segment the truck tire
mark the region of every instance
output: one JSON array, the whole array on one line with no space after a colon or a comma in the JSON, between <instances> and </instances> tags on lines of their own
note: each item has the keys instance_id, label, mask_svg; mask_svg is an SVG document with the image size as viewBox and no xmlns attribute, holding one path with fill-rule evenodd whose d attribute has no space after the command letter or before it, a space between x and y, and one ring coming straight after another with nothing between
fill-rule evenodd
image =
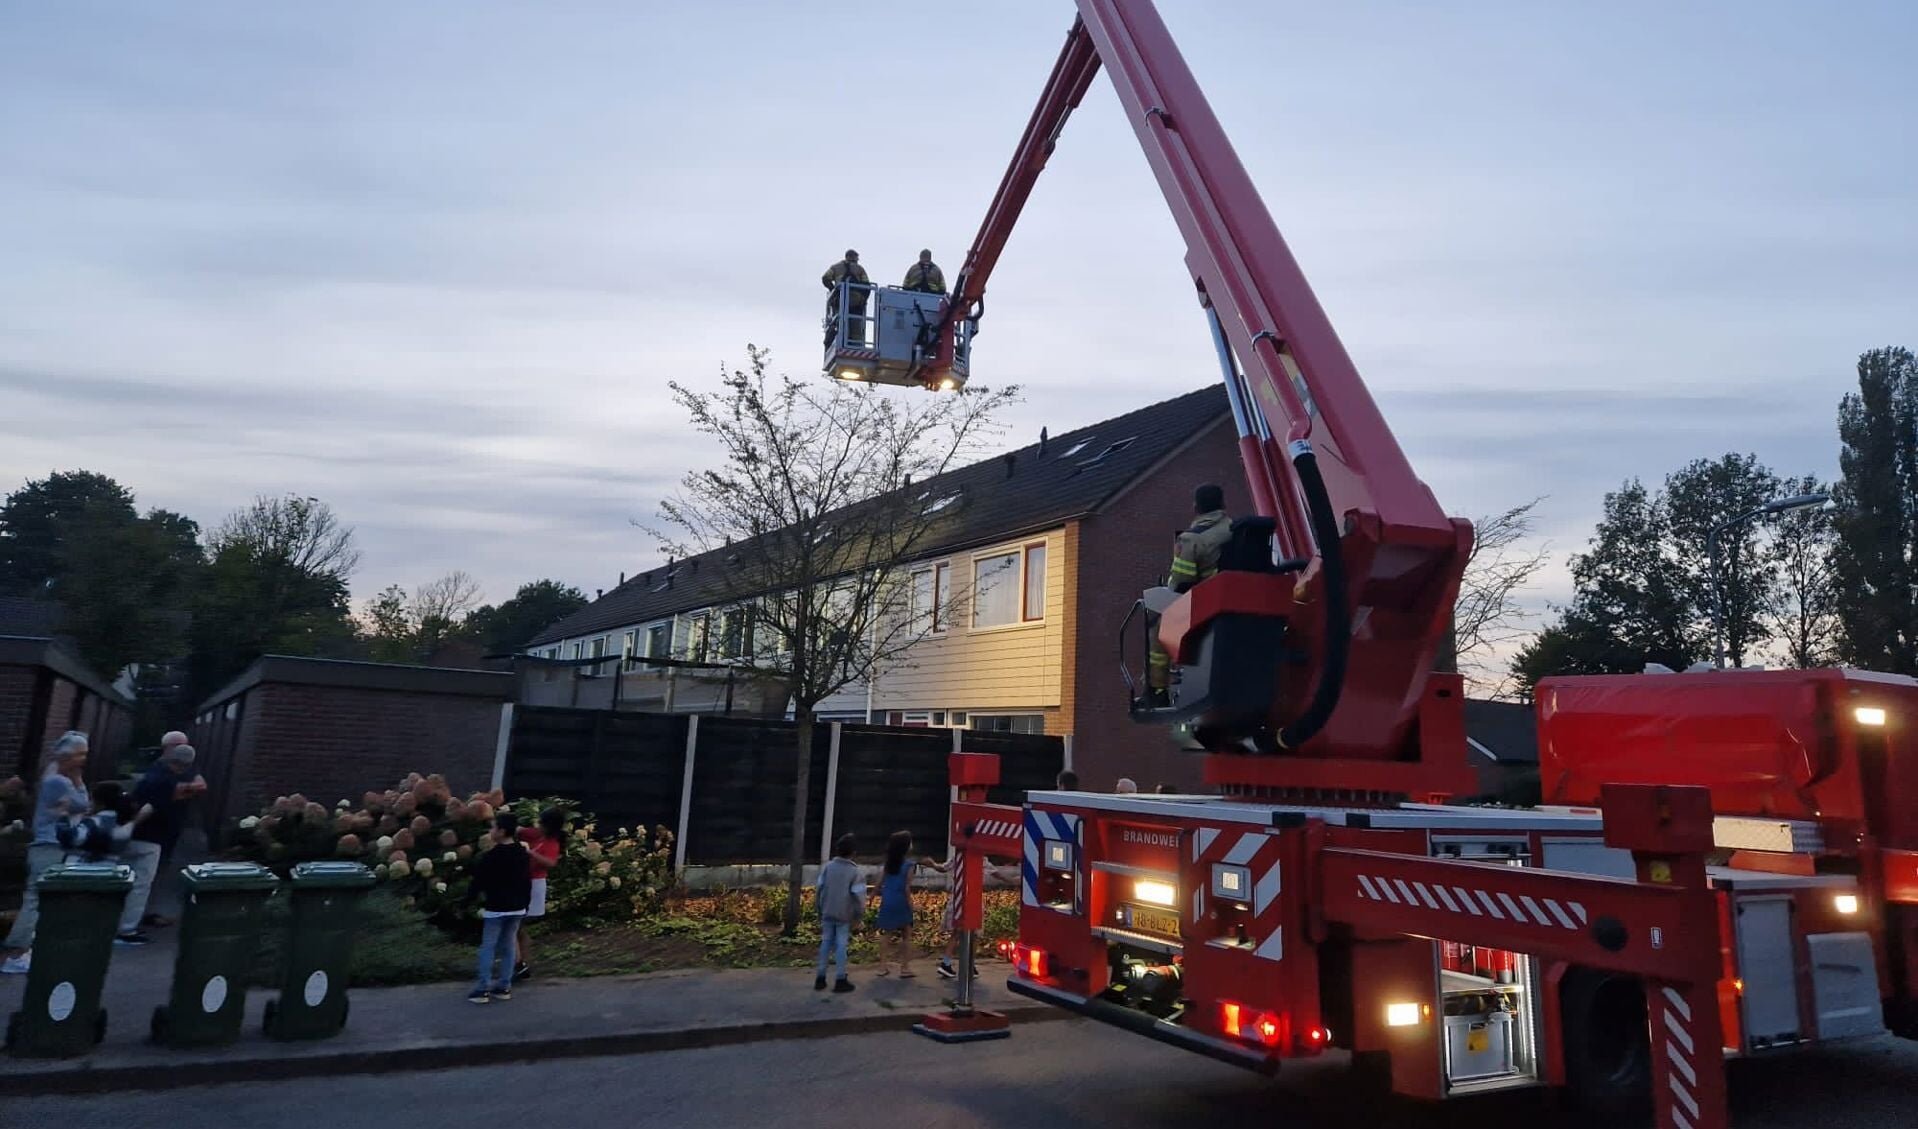
<instances>
[{"instance_id":1,"label":"truck tire","mask_svg":"<svg viewBox=\"0 0 1918 1129\"><path fill-rule=\"evenodd\" d=\"M1651 1054L1647 1010L1642 982L1629 976L1575 968L1566 975L1560 987L1561 1032L1566 1074L1566 1096L1573 1109L1584 1116L1609 1118L1644 1115L1651 1110Z\"/></svg>"}]
</instances>

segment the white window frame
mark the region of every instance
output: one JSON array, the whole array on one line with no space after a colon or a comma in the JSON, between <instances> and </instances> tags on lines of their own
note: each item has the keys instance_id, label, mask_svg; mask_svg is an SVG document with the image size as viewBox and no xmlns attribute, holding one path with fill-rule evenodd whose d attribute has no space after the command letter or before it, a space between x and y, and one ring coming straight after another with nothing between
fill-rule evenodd
<instances>
[{"instance_id":1,"label":"white window frame","mask_svg":"<svg viewBox=\"0 0 1918 1129\"><path fill-rule=\"evenodd\" d=\"M645 642L645 658L670 658L673 642L673 623L669 620L648 624L642 629ZM658 637L663 640L663 646L656 648L654 646L656 632L664 633Z\"/></svg>"},{"instance_id":2,"label":"white window frame","mask_svg":"<svg viewBox=\"0 0 1918 1129\"><path fill-rule=\"evenodd\" d=\"M915 623L922 616L930 616L931 624L924 634L929 637L947 636L951 627L951 560L940 560L915 567L908 578L911 584L910 609ZM922 575L931 576L931 607L923 609L919 607L919 579Z\"/></svg>"},{"instance_id":3,"label":"white window frame","mask_svg":"<svg viewBox=\"0 0 1918 1129\"><path fill-rule=\"evenodd\" d=\"M631 672L637 669L637 662L640 634L640 629L634 628L624 632L622 639L621 668L626 672Z\"/></svg>"},{"instance_id":4,"label":"white window frame","mask_svg":"<svg viewBox=\"0 0 1918 1129\"><path fill-rule=\"evenodd\" d=\"M982 713L978 712L971 713L966 728L986 732L1003 732L1024 735L1023 731L1014 729L1002 730L982 730L977 726L977 722L995 720L1001 718L1039 718L1040 728L1037 735L1043 735L1045 731L1045 714L1041 711L1029 711L1011 711Z\"/></svg>"},{"instance_id":5,"label":"white window frame","mask_svg":"<svg viewBox=\"0 0 1918 1129\"><path fill-rule=\"evenodd\" d=\"M1029 548L1044 545L1047 549L1048 567L1050 567L1050 539L1041 537L1008 546L1003 546L972 553L972 589L968 600L967 629L974 634L1042 627L1047 621L1046 613L1035 619L1025 619L1025 587ZM980 561L1004 556L1013 556L1016 563L1010 579L1015 589L1014 617L1010 622L982 626L976 622L979 585L978 565Z\"/></svg>"}]
</instances>

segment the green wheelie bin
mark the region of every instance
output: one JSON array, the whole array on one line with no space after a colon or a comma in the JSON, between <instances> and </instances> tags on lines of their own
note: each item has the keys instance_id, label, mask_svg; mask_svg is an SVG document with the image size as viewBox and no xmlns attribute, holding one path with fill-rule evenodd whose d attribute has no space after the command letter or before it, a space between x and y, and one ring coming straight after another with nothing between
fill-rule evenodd
<instances>
[{"instance_id":1,"label":"green wheelie bin","mask_svg":"<svg viewBox=\"0 0 1918 1129\"><path fill-rule=\"evenodd\" d=\"M8 1018L5 1041L9 1051L17 1056L64 1057L85 1054L104 1037L107 1014L100 1001L118 923L134 875L128 866L110 863L82 863L51 867L38 878L39 918L34 937L33 956L21 1009Z\"/></svg>"},{"instance_id":2,"label":"green wheelie bin","mask_svg":"<svg viewBox=\"0 0 1918 1129\"><path fill-rule=\"evenodd\" d=\"M258 948L268 900L280 883L272 870L251 863L215 863L188 866L182 872L186 895L169 1002L154 1010L151 1029L155 1041L174 1046L211 1046L236 1042L244 1022L246 985Z\"/></svg>"},{"instance_id":3,"label":"green wheelie bin","mask_svg":"<svg viewBox=\"0 0 1918 1129\"><path fill-rule=\"evenodd\" d=\"M312 862L295 865L290 874L291 919L283 947L284 960L279 997L266 1003L265 1030L270 1037L286 1040L326 1038L336 1034L346 1023L348 1008L346 993L358 903L377 879L369 868L353 862Z\"/></svg>"}]
</instances>

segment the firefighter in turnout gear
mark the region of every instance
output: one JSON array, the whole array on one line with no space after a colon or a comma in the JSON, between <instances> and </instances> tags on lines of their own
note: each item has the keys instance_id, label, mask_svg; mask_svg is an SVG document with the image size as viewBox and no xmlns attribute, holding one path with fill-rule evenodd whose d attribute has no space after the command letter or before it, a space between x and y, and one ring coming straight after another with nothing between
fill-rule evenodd
<instances>
[{"instance_id":1,"label":"firefighter in turnout gear","mask_svg":"<svg viewBox=\"0 0 1918 1129\"><path fill-rule=\"evenodd\" d=\"M839 305L839 287L842 282L849 282L863 286L869 283L868 275L859 263L859 256L856 250L848 249L843 259L829 267L822 276L822 283L829 291L827 310L828 322L827 345L831 346L838 329ZM865 344L865 319L869 290L855 287L846 297L851 322L846 333L846 345Z\"/></svg>"},{"instance_id":2,"label":"firefighter in turnout gear","mask_svg":"<svg viewBox=\"0 0 1918 1129\"><path fill-rule=\"evenodd\" d=\"M1191 526L1177 536L1167 587L1181 594L1217 572L1223 549L1231 538L1231 520L1224 508L1223 489L1215 484L1204 484L1195 489L1194 498L1196 516ZM1148 707L1163 708L1170 705L1170 657L1161 647L1155 630L1152 634L1148 662Z\"/></svg>"},{"instance_id":3,"label":"firefighter in turnout gear","mask_svg":"<svg viewBox=\"0 0 1918 1129\"><path fill-rule=\"evenodd\" d=\"M917 261L906 272L903 284L904 290L940 294L946 293L946 287L941 270L932 260L932 253L928 250L921 250Z\"/></svg>"}]
</instances>

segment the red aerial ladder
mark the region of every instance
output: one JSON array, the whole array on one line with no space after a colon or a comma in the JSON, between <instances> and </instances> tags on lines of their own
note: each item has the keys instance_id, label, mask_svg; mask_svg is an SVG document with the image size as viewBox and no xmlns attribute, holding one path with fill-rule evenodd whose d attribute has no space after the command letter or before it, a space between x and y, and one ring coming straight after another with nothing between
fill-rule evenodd
<instances>
[{"instance_id":1,"label":"red aerial ladder","mask_svg":"<svg viewBox=\"0 0 1918 1129\"><path fill-rule=\"evenodd\" d=\"M984 857L1022 860L1021 915L1010 989L1187 1049L1260 1070L1339 1046L1400 1093L1437 1100L1524 1086L1561 1086L1587 1108L1649 1103L1661 1128L1718 1129L1726 1124L1723 1058L1883 1031L1880 984L1908 996L1906 964L1918 975L1918 925L1895 908L1918 899L1918 833L1875 840L1862 816L1819 835L1811 781L1842 789L1863 779L1838 765L1865 745L1831 743L1812 770L1777 769L1778 789L1804 801L1782 820L1732 763L1751 747L1729 736L1716 746L1718 775L1688 776L1661 738L1686 708L1657 677L1627 679L1589 705L1574 678L1540 690L1555 765L1578 806L1493 810L1431 802L1472 790L1459 676L1432 670L1472 541L1468 523L1447 517L1400 450L1150 0L1078 0L1079 13L951 292L886 379L944 389L962 385L990 274L1070 115L1104 67L1183 235L1188 269L1220 357L1255 513L1237 522L1220 571L1182 595L1146 593L1159 641L1177 664L1170 704L1134 697L1135 717L1187 726L1217 797L1031 792L1022 807L983 802L998 770L993 757L955 753L952 843L962 855L960 929L977 930ZM1004 1021L972 1010L962 971L960 1007L926 1022L929 1035L978 1037ZM1610 759L1590 720L1629 714L1647 733L1635 756ZM1831 690L1821 716L1767 714L1781 734L1834 733ZM1778 688L1732 685L1732 699L1778 701Z\"/></svg>"}]
</instances>

